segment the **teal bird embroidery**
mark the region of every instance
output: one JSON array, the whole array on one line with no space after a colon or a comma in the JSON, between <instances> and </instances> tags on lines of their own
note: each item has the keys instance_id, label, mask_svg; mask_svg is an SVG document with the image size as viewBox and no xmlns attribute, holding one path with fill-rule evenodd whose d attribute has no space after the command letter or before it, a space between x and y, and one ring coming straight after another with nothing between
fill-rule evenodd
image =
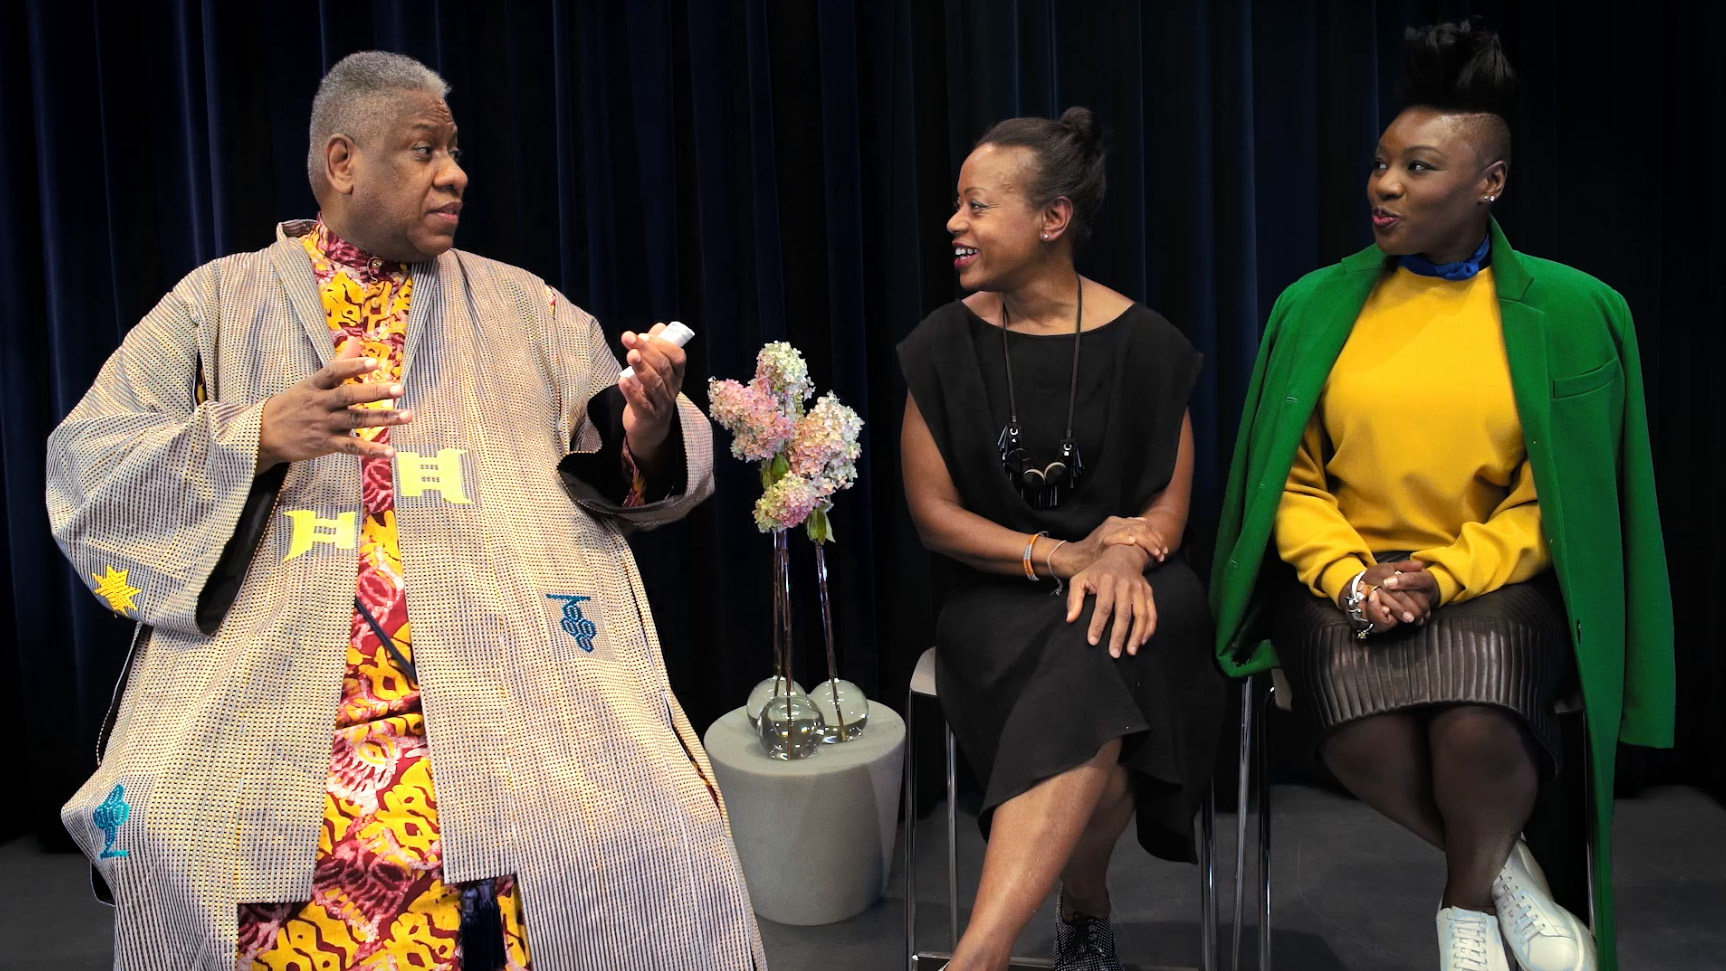
<instances>
[{"instance_id":1,"label":"teal bird embroidery","mask_svg":"<svg viewBox=\"0 0 1726 971\"><path fill-rule=\"evenodd\" d=\"M130 816L131 808L124 799L124 786L117 784L105 800L92 813L92 823L104 832L106 841L100 859L129 857L129 851L112 849L120 828Z\"/></svg>"}]
</instances>

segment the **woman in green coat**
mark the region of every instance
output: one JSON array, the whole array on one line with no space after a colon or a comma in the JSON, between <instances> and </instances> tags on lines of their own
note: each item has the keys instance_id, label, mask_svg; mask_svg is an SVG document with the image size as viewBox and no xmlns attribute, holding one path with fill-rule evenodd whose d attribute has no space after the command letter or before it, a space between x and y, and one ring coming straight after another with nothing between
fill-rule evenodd
<instances>
[{"instance_id":1,"label":"woman in green coat","mask_svg":"<svg viewBox=\"0 0 1726 971\"><path fill-rule=\"evenodd\" d=\"M1445 852L1448 879L1437 922L1443 969L1566 971L1615 967L1609 864L1615 744L1670 745L1673 728L1672 618L1634 330L1623 298L1583 272L1514 252L1490 212L1507 183L1516 80L1494 36L1463 24L1409 31L1402 112L1382 135L1367 187L1376 245L1297 281L1274 305L1251 381L1224 503L1212 589L1221 665L1235 676L1284 667L1296 711L1316 723L1323 761L1356 796ZM1597 890L1593 931L1556 903L1520 832L1531 814L1540 780L1561 768L1554 705L1579 693L1586 711Z\"/></svg>"}]
</instances>

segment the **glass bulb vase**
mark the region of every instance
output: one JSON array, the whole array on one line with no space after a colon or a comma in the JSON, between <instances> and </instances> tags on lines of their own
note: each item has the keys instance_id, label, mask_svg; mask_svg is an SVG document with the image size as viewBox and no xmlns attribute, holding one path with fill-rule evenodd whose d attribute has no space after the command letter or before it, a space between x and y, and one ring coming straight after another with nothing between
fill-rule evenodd
<instances>
[{"instance_id":1,"label":"glass bulb vase","mask_svg":"<svg viewBox=\"0 0 1726 971\"><path fill-rule=\"evenodd\" d=\"M763 680L752 689L745 702L745 711L752 729L758 729L761 711L772 698L788 695L807 697L804 689L795 682L780 676L774 676Z\"/></svg>"},{"instance_id":2,"label":"glass bulb vase","mask_svg":"<svg viewBox=\"0 0 1726 971\"><path fill-rule=\"evenodd\" d=\"M831 743L852 740L862 734L868 721L869 703L861 688L853 683L843 679L830 679L815 684L807 696L821 714L824 720L823 741Z\"/></svg>"},{"instance_id":3,"label":"glass bulb vase","mask_svg":"<svg viewBox=\"0 0 1726 971\"><path fill-rule=\"evenodd\" d=\"M821 711L804 695L779 695L772 698L762 709L757 727L761 747L768 757L786 761L808 758L818 754L824 739L826 728Z\"/></svg>"}]
</instances>

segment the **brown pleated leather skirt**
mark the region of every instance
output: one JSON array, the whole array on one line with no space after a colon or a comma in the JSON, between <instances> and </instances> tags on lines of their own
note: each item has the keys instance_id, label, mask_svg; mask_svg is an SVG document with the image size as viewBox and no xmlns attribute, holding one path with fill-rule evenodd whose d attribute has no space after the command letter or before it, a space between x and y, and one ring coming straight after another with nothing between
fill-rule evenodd
<instances>
[{"instance_id":1,"label":"brown pleated leather skirt","mask_svg":"<svg viewBox=\"0 0 1726 971\"><path fill-rule=\"evenodd\" d=\"M1561 762L1562 745L1554 706L1575 688L1575 663L1562 598L1551 571L1530 580L1435 610L1425 626L1400 625L1388 632L1357 640L1344 612L1336 604L1312 594L1304 585L1294 583L1279 602L1273 622L1273 640L1293 694L1292 711L1315 722L1321 739L1340 725L1364 717L1430 706L1479 703L1518 713L1547 755L1546 777L1555 774Z\"/></svg>"}]
</instances>

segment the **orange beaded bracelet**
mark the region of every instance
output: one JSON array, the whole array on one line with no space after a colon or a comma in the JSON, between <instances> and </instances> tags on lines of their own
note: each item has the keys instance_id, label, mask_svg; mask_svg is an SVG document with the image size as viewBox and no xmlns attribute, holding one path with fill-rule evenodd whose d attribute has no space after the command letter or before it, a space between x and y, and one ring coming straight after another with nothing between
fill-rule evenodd
<instances>
[{"instance_id":1,"label":"orange beaded bracelet","mask_svg":"<svg viewBox=\"0 0 1726 971\"><path fill-rule=\"evenodd\" d=\"M1036 573L1032 557L1036 538L1049 536L1046 530L1027 535L1027 542L1022 555L1022 564L1027 580L1039 583L1042 578Z\"/></svg>"}]
</instances>

